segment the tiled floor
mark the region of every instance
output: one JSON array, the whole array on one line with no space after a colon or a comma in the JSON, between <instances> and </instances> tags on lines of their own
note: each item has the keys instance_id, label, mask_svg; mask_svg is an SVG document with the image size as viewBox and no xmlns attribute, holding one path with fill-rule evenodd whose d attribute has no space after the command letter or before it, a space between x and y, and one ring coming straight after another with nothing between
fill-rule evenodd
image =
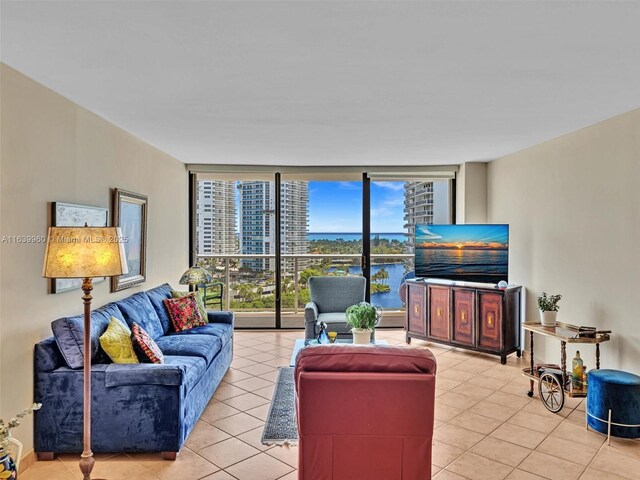
<instances>
[{"instance_id":1,"label":"tiled floor","mask_svg":"<svg viewBox=\"0 0 640 480\"><path fill-rule=\"evenodd\" d=\"M520 375L521 362L513 355L505 367L496 358L432 345L428 346L438 358L436 418L433 447L433 478L440 480L532 480L544 478L554 480L607 480L640 479L640 441L613 440L610 447L606 446L604 436L584 429L584 403L570 398L561 414L555 415L545 410L537 398L530 399L525 394L529 382ZM236 480L296 479L297 447L261 446L260 437L272 395L278 367L288 365L295 337L300 338L303 332L238 331L235 338L235 355L232 366L175 462L165 461L155 454L117 455L98 455L93 477L111 480ZM20 480L66 480L80 478L76 455L66 455L52 462L38 462L20 476ZM376 335L392 344L404 344L402 331L379 330ZM426 347L426 343L414 340L413 347Z\"/></svg>"}]
</instances>

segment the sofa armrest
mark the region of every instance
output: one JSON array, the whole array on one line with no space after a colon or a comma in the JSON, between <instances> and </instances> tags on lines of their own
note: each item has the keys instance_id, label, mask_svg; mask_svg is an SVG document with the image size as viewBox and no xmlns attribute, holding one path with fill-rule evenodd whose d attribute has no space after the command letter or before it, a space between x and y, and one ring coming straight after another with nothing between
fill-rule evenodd
<instances>
[{"instance_id":1,"label":"sofa armrest","mask_svg":"<svg viewBox=\"0 0 640 480\"><path fill-rule=\"evenodd\" d=\"M183 379L185 372L185 367L180 365L164 364L150 364L143 363L139 364L109 364L105 371L105 387L152 385L178 386L182 385Z\"/></svg>"},{"instance_id":2,"label":"sofa armrest","mask_svg":"<svg viewBox=\"0 0 640 480\"><path fill-rule=\"evenodd\" d=\"M210 323L220 323L232 325L234 324L234 316L233 312L225 311L207 311L208 321Z\"/></svg>"}]
</instances>

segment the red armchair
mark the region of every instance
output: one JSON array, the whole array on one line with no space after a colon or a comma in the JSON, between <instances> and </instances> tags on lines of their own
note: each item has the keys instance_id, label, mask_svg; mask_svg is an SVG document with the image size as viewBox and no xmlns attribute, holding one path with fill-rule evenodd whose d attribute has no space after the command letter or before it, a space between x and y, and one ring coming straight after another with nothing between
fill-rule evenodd
<instances>
[{"instance_id":1,"label":"red armchair","mask_svg":"<svg viewBox=\"0 0 640 480\"><path fill-rule=\"evenodd\" d=\"M326 345L309 347L302 350L297 358L295 374L299 438L299 480L422 480L431 478L431 459L434 416L436 360L432 353L423 349L383 346Z\"/></svg>"}]
</instances>

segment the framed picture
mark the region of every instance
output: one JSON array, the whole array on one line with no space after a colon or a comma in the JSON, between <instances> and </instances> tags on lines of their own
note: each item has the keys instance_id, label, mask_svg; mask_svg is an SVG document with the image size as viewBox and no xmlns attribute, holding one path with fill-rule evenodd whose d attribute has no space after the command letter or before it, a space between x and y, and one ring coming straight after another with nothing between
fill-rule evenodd
<instances>
[{"instance_id":1,"label":"framed picture","mask_svg":"<svg viewBox=\"0 0 640 480\"><path fill-rule=\"evenodd\" d=\"M147 221L147 208L148 200L147 196L114 188L113 193L113 226L120 227L125 240L124 247L128 270L128 274L112 277L111 282L111 291L115 292L135 286L146 281L146 243Z\"/></svg>"},{"instance_id":2,"label":"framed picture","mask_svg":"<svg viewBox=\"0 0 640 480\"><path fill-rule=\"evenodd\" d=\"M51 225L55 227L67 227L84 226L85 224L90 227L107 227L109 219L109 212L107 208L71 204L60 202L51 202ZM82 279L51 279L50 290L54 294L81 288ZM106 279L103 277L93 279L94 285L101 282Z\"/></svg>"}]
</instances>

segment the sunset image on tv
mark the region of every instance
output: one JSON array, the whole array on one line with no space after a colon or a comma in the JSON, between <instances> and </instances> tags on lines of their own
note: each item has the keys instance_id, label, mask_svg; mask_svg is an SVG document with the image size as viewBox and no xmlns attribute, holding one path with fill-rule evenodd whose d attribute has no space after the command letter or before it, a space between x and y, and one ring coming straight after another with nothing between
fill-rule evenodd
<instances>
[{"instance_id":1,"label":"sunset image on tv","mask_svg":"<svg viewBox=\"0 0 640 480\"><path fill-rule=\"evenodd\" d=\"M416 276L461 281L465 281L485 283L497 283L503 280L508 282L508 225L417 225L415 233L415 260Z\"/></svg>"}]
</instances>

